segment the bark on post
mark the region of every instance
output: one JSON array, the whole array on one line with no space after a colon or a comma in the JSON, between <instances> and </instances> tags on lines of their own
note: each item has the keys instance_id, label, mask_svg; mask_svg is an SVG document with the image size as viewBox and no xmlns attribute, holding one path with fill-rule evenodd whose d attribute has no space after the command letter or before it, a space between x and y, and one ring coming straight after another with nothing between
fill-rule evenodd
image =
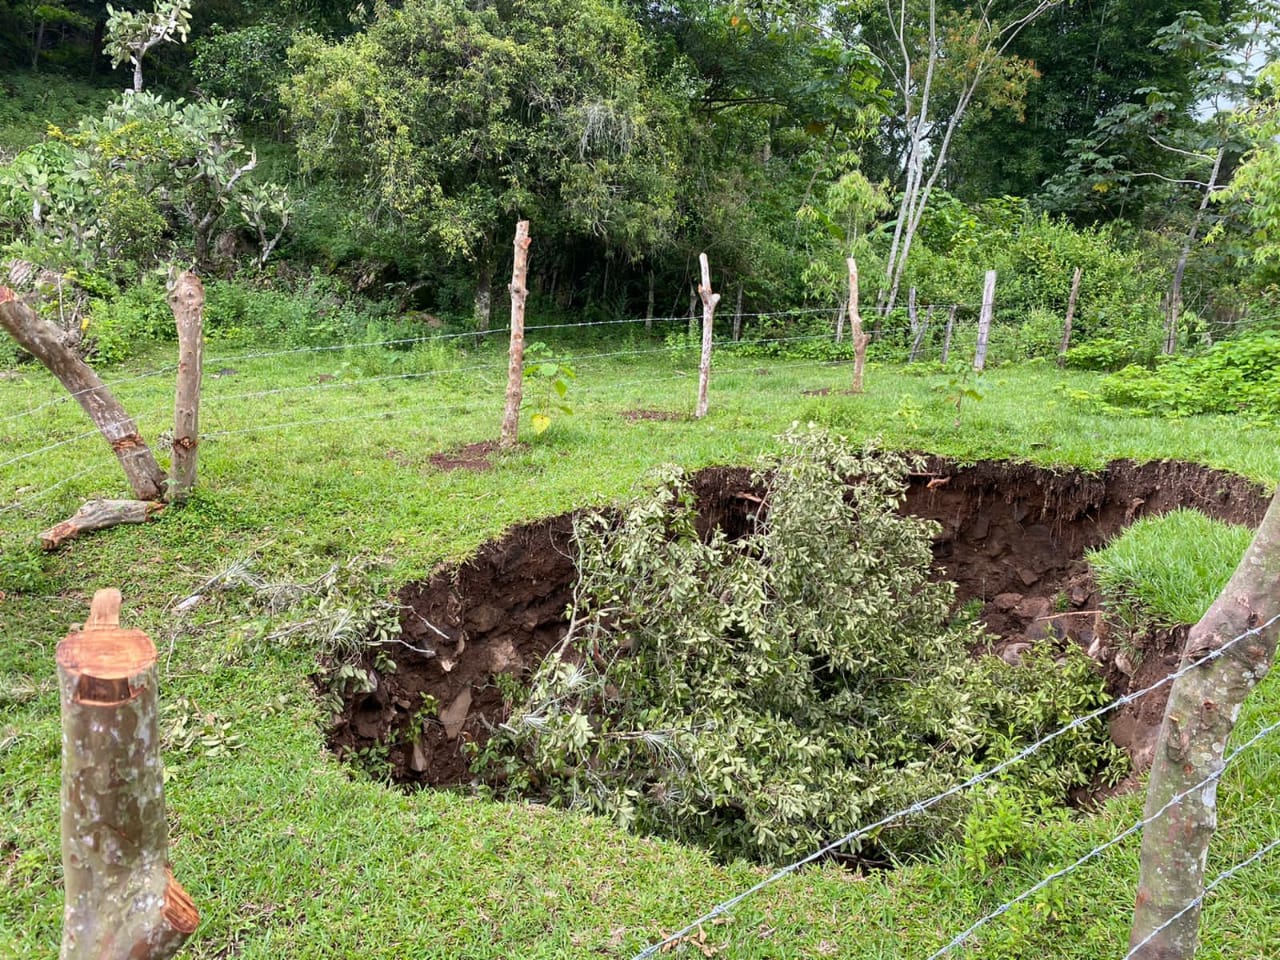
<instances>
[{"instance_id":1,"label":"bark on post","mask_svg":"<svg viewBox=\"0 0 1280 960\"><path fill-rule=\"evenodd\" d=\"M65 904L61 960L163 960L174 955L198 925L199 915L194 903L172 874L168 859L162 766L159 755L156 648L144 632L119 628L120 592L102 589L95 594L88 622L59 643L56 654L62 707L62 764L61 819Z\"/></svg>"},{"instance_id":2,"label":"bark on post","mask_svg":"<svg viewBox=\"0 0 1280 960\"><path fill-rule=\"evenodd\" d=\"M915 333L909 355L908 362L913 364L917 360L922 344L931 324L934 310L934 305L929 305L926 310L925 318L923 322Z\"/></svg>"},{"instance_id":3,"label":"bark on post","mask_svg":"<svg viewBox=\"0 0 1280 960\"><path fill-rule=\"evenodd\" d=\"M984 370L988 344L990 326L993 318L994 296L996 277L996 271L990 269L985 276L983 297L979 322L977 343L974 362L974 370L980 373Z\"/></svg>"},{"instance_id":4,"label":"bark on post","mask_svg":"<svg viewBox=\"0 0 1280 960\"><path fill-rule=\"evenodd\" d=\"M948 361L955 320L958 309L958 305L954 304L950 306L941 353L940 362L945 365Z\"/></svg>"},{"instance_id":5,"label":"bark on post","mask_svg":"<svg viewBox=\"0 0 1280 960\"><path fill-rule=\"evenodd\" d=\"M1176 795L1221 772L1226 744L1247 694L1268 671L1274 658L1280 625L1272 623L1175 681L1171 688L1150 775L1144 818L1151 818ZM1136 960L1190 960L1195 950L1201 908L1195 906L1138 948L1154 932L1202 894L1208 846L1216 823L1216 782L1190 793L1144 828L1139 881L1130 945ZM1196 662L1246 632L1267 623L1280 614L1280 494L1278 490L1249 548L1226 587L1187 637L1182 664Z\"/></svg>"},{"instance_id":6,"label":"bark on post","mask_svg":"<svg viewBox=\"0 0 1280 960\"><path fill-rule=\"evenodd\" d=\"M529 234L529 221L518 221L514 243L514 260L512 280L509 288L511 297L511 320L508 381L504 414L501 428L500 447L511 448L517 443L519 415L522 401L525 309L527 296L527 273L528 251L531 241Z\"/></svg>"},{"instance_id":7,"label":"bark on post","mask_svg":"<svg viewBox=\"0 0 1280 960\"><path fill-rule=\"evenodd\" d=\"M0 286L0 327L7 331L23 349L32 354L58 378L98 427L118 459L137 498L141 500L161 500L165 486L165 476L131 418L90 367L60 341L57 330L18 299L10 288Z\"/></svg>"},{"instance_id":8,"label":"bark on post","mask_svg":"<svg viewBox=\"0 0 1280 960\"><path fill-rule=\"evenodd\" d=\"M708 408L708 393L711 363L713 323L715 309L720 299L720 294L712 292L708 259L706 254L702 253L699 258L701 274L701 281L697 291L703 305L702 340L699 373L698 399L694 417L700 419L706 415Z\"/></svg>"},{"instance_id":9,"label":"bark on post","mask_svg":"<svg viewBox=\"0 0 1280 960\"><path fill-rule=\"evenodd\" d=\"M1069 348L1073 322L1082 275L1082 267L1076 267L1073 276L1065 319L1062 339L1059 347L1057 364L1061 368L1065 362L1065 356Z\"/></svg>"},{"instance_id":10,"label":"bark on post","mask_svg":"<svg viewBox=\"0 0 1280 960\"><path fill-rule=\"evenodd\" d=\"M196 480L199 433L199 409L202 373L203 343L202 325L205 296L201 281L193 272L186 271L179 275L168 295L168 301L176 321L179 345L179 357L176 386L175 417L171 469L166 499L171 503L182 503L187 500Z\"/></svg>"},{"instance_id":11,"label":"bark on post","mask_svg":"<svg viewBox=\"0 0 1280 960\"><path fill-rule=\"evenodd\" d=\"M849 293L848 308L851 337L854 349L854 364L851 391L860 394L863 390L863 380L867 347L871 337L864 332L859 307L859 280L856 260L852 257L847 260L849 283Z\"/></svg>"}]
</instances>

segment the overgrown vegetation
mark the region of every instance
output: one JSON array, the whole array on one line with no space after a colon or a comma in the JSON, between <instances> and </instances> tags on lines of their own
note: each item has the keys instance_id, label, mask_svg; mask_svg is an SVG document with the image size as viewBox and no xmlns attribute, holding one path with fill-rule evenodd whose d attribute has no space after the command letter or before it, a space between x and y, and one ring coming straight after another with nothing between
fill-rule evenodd
<instances>
[{"instance_id":1,"label":"overgrown vegetation","mask_svg":"<svg viewBox=\"0 0 1280 960\"><path fill-rule=\"evenodd\" d=\"M1165 627L1196 623L1221 592L1254 535L1248 528L1215 520L1194 509L1178 509L1162 516L1139 519L1105 547L1089 552L1088 559L1098 583L1108 601L1108 612L1118 617L1126 627L1140 629L1152 624Z\"/></svg>"},{"instance_id":2,"label":"overgrown vegetation","mask_svg":"<svg viewBox=\"0 0 1280 960\"><path fill-rule=\"evenodd\" d=\"M616 518L588 515L575 527L581 575L570 633L539 670L505 726L488 743L476 767L483 777L499 771L506 790L613 817L625 825L707 845L722 855L785 861L964 778L966 771L998 762L1058 725L1107 700L1100 679L1079 649L1043 647L1017 668L992 655L971 660L970 650L987 640L971 622L947 622L955 587L930 580L932 524L897 513L909 461L871 446L858 451L837 437L812 429L787 433L780 456L756 480L767 489L749 534L732 540L721 530L699 537L691 491L682 474L671 471ZM1099 722L1056 741L1031 764L1009 770L1003 789L1026 809L1040 811L1061 802L1072 787L1119 780L1126 765ZM930 850L956 833L962 802L944 805L877 839L869 853L901 857Z\"/></svg>"},{"instance_id":3,"label":"overgrown vegetation","mask_svg":"<svg viewBox=\"0 0 1280 960\"><path fill-rule=\"evenodd\" d=\"M1134 366L1127 367L1102 382L1101 396L1104 401L1119 406L1126 406L1170 417L1184 417L1192 414L1241 412L1258 419L1273 420L1280 416L1280 332L1262 332L1218 343L1201 355L1171 359L1152 370Z\"/></svg>"}]
</instances>

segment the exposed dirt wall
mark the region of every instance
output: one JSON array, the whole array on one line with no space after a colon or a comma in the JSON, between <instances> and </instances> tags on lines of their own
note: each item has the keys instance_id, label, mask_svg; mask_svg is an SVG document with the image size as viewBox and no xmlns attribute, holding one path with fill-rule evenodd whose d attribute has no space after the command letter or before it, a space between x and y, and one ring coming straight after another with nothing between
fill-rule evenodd
<instances>
[{"instance_id":1,"label":"exposed dirt wall","mask_svg":"<svg viewBox=\"0 0 1280 960\"><path fill-rule=\"evenodd\" d=\"M995 460L962 467L939 457L928 457L922 472L912 475L904 509L941 525L933 547L940 575L957 582L959 602L981 601L983 620L1001 639L993 651L1014 662L1028 644L1050 639L1076 641L1103 664L1113 694L1143 687L1175 669L1184 632L1120 640L1109 634L1083 553L1104 543L1135 518L1187 505L1226 521L1256 525L1266 508L1267 491L1237 476L1185 463L1116 461L1097 474ZM486 740L491 724L504 720L502 697L494 677L531 670L564 634L575 571L571 514L514 527L466 562L401 589L403 638L430 657L398 645L383 649L397 664L396 672L381 674L375 691L351 698L330 735L339 754L391 739L389 755L397 780L437 785L469 782L469 759L462 745ZM748 468L709 468L694 478L703 527L719 525L731 536L744 535L760 505ZM1123 709L1113 723L1113 736L1145 767L1151 737L1163 714L1163 690ZM1142 656L1134 657L1133 643L1142 644Z\"/></svg>"}]
</instances>

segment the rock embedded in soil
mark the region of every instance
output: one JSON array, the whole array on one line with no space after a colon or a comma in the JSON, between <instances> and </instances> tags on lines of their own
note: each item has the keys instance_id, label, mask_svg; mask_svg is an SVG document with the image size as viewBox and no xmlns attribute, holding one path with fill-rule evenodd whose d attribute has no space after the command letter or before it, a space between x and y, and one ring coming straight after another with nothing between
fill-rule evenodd
<instances>
[{"instance_id":1,"label":"rock embedded in soil","mask_svg":"<svg viewBox=\"0 0 1280 960\"><path fill-rule=\"evenodd\" d=\"M1185 631L1162 631L1121 644L1108 635L1099 611L1101 602L1083 557L1086 550L1104 544L1135 519L1186 505L1221 520L1256 526L1267 506L1267 491L1238 476L1182 462L1113 462L1102 473L1049 469L1003 460L960 466L940 457L927 457L920 472L911 476L903 510L939 523L933 547L938 574L957 583L957 604L982 601L981 620L1001 641L990 651L1014 663L1036 642L1074 642L1098 657L1113 695L1144 688L1176 668ZM527 675L564 635L574 576L571 514L517 526L481 548L473 558L401 589L402 637L410 646L390 645L379 650L396 662L396 671L379 673L375 691L350 697L330 734L331 745L342 755L385 741L394 776L401 782L439 786L471 783L469 745L482 744L507 709L495 678L502 674ZM732 539L748 534L763 503L749 468L716 467L693 476L702 532L718 526ZM1115 712L1112 738L1132 755L1139 770L1149 763L1151 742L1162 718L1166 693L1162 688Z\"/></svg>"}]
</instances>

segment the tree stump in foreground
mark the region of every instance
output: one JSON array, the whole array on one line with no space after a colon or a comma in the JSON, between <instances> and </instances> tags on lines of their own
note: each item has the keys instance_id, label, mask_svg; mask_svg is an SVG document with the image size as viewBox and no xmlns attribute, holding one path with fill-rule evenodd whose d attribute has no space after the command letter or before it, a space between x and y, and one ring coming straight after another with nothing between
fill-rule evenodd
<instances>
[{"instance_id":1,"label":"tree stump in foreground","mask_svg":"<svg viewBox=\"0 0 1280 960\"><path fill-rule=\"evenodd\" d=\"M173 956L198 925L199 915L194 903L172 874L167 857L167 829L159 748L156 649L146 633L119 628L120 592L102 589L94 595L89 622L59 643L56 654L62 709L62 784L61 821L65 895L62 960L160 960Z\"/></svg>"}]
</instances>

